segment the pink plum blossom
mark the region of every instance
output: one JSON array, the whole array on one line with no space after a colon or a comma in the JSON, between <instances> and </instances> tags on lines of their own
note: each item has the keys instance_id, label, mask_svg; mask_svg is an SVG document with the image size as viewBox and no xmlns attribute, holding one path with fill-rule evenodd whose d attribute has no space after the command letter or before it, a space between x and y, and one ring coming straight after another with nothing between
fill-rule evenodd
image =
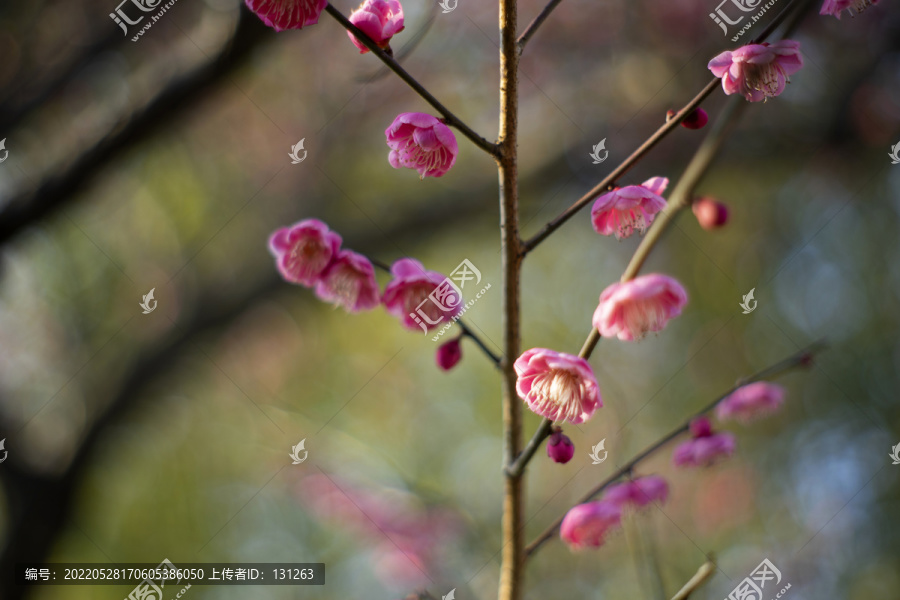
<instances>
[{"instance_id":1,"label":"pink plum blossom","mask_svg":"<svg viewBox=\"0 0 900 600\"><path fill-rule=\"evenodd\" d=\"M618 239L627 238L636 231L642 234L653 221L657 213L665 207L666 202L661 196L668 184L668 179L663 177L654 177L639 185L632 185L616 189L597 198L591 210L592 223L596 232L606 236L613 235Z\"/></svg>"},{"instance_id":2,"label":"pink plum blossom","mask_svg":"<svg viewBox=\"0 0 900 600\"><path fill-rule=\"evenodd\" d=\"M690 422L690 431L692 438L678 446L673 453L673 463L678 466L708 466L714 463L719 457L732 455L735 448L735 437L729 433L713 433L709 420L705 417L699 417Z\"/></svg>"},{"instance_id":3,"label":"pink plum blossom","mask_svg":"<svg viewBox=\"0 0 900 600\"><path fill-rule=\"evenodd\" d=\"M599 547L604 543L607 533L621 524L621 508L613 503L602 500L578 505L570 509L564 518L560 526L560 536L573 550L577 550L589 547Z\"/></svg>"},{"instance_id":4,"label":"pink plum blossom","mask_svg":"<svg viewBox=\"0 0 900 600\"><path fill-rule=\"evenodd\" d=\"M574 445L569 437L562 433L561 428L557 428L550 436L547 443L547 455L555 462L562 464L569 462L574 455L575 449Z\"/></svg>"},{"instance_id":5,"label":"pink plum blossom","mask_svg":"<svg viewBox=\"0 0 900 600\"><path fill-rule=\"evenodd\" d=\"M427 573L435 569L442 561L441 551L452 540L457 540L462 531L462 523L458 515L444 508L423 506L420 500L405 490L365 486L348 482L331 475L315 474L296 479L294 490L305 511L318 521L334 525L368 546L372 545L372 561L375 573L385 586L420 586L428 583Z\"/></svg>"},{"instance_id":6,"label":"pink plum blossom","mask_svg":"<svg viewBox=\"0 0 900 600\"><path fill-rule=\"evenodd\" d=\"M843 10L848 9L853 17L854 10L857 13L863 12L867 7L877 4L879 0L825 0L825 1L820 11L820 15L832 15L839 19Z\"/></svg>"},{"instance_id":7,"label":"pink plum blossom","mask_svg":"<svg viewBox=\"0 0 900 600\"><path fill-rule=\"evenodd\" d=\"M458 364L462 357L461 345L459 337L441 345L436 352L436 363L443 371L448 371Z\"/></svg>"},{"instance_id":8,"label":"pink plum blossom","mask_svg":"<svg viewBox=\"0 0 900 600\"><path fill-rule=\"evenodd\" d=\"M593 414L597 408L603 405L598 385L592 369L586 360L580 357L543 348L532 348L521 355L513 365L518 376L517 385L518 393L532 411L553 421L564 420L577 424L587 421Z\"/></svg>"},{"instance_id":9,"label":"pink plum blossom","mask_svg":"<svg viewBox=\"0 0 900 600\"><path fill-rule=\"evenodd\" d=\"M796 72L804 65L799 49L799 42L786 39L772 43L750 44L733 51L724 51L709 62L708 67L715 76L721 78L724 92L728 95L740 92L748 101L755 102L781 94L790 75Z\"/></svg>"},{"instance_id":10,"label":"pink plum blossom","mask_svg":"<svg viewBox=\"0 0 900 600\"><path fill-rule=\"evenodd\" d=\"M398 0L365 0L350 16L348 20L365 33L381 48L387 48L393 35L404 29L404 16L402 6ZM355 46L363 53L369 52L368 48L348 30L348 35Z\"/></svg>"},{"instance_id":11,"label":"pink plum blossom","mask_svg":"<svg viewBox=\"0 0 900 600\"><path fill-rule=\"evenodd\" d=\"M743 422L748 422L776 411L784 403L785 391L782 386L764 381L760 381L740 387L719 403L716 409L716 415L719 420L724 421L730 419L736 419Z\"/></svg>"},{"instance_id":12,"label":"pink plum blossom","mask_svg":"<svg viewBox=\"0 0 900 600\"><path fill-rule=\"evenodd\" d=\"M315 219L306 219L289 227L277 229L269 238L269 249L276 259L277 267L283 278L290 282L310 287L318 283L323 273L338 253L342 241L340 235L331 231L325 223Z\"/></svg>"},{"instance_id":13,"label":"pink plum blossom","mask_svg":"<svg viewBox=\"0 0 900 600\"><path fill-rule=\"evenodd\" d=\"M287 29L300 29L305 26L317 24L321 12L325 9L328 0L245 0L246 5L263 20L266 25L280 31Z\"/></svg>"},{"instance_id":14,"label":"pink plum blossom","mask_svg":"<svg viewBox=\"0 0 900 600\"><path fill-rule=\"evenodd\" d=\"M417 170L421 179L425 177L440 177L449 171L455 163L458 152L457 140L450 128L434 116L423 113L401 113L386 131L387 144L391 149L388 162L395 168L405 167Z\"/></svg>"},{"instance_id":15,"label":"pink plum blossom","mask_svg":"<svg viewBox=\"0 0 900 600\"><path fill-rule=\"evenodd\" d=\"M603 496L603 500L618 505L623 509L627 507L640 508L657 501L663 503L667 500L669 492L668 484L662 477L653 475L642 477L616 484L609 487Z\"/></svg>"},{"instance_id":16,"label":"pink plum blossom","mask_svg":"<svg viewBox=\"0 0 900 600\"><path fill-rule=\"evenodd\" d=\"M371 262L364 256L348 250L341 250L322 274L315 288L316 295L321 299L344 307L345 311L353 313L372 309L380 304L380 292Z\"/></svg>"},{"instance_id":17,"label":"pink plum blossom","mask_svg":"<svg viewBox=\"0 0 900 600\"><path fill-rule=\"evenodd\" d=\"M440 306L428 297L447 279L442 274L435 271L427 271L419 261L407 257L396 261L390 269L394 278L385 288L382 301L388 313L400 319L402 325L409 330L423 329L425 332L437 326L445 319L453 318L461 309L463 303L456 296L443 298L447 304ZM448 310L443 310L442 306Z\"/></svg>"},{"instance_id":18,"label":"pink plum blossom","mask_svg":"<svg viewBox=\"0 0 900 600\"><path fill-rule=\"evenodd\" d=\"M615 283L606 288L600 296L598 306L593 316L593 325L603 337L617 336L621 340L629 341L641 339L647 332L657 332L663 329L669 320L681 314L681 310L687 304L687 293L678 281L668 276L660 274L647 274L629 281Z\"/></svg>"}]
</instances>

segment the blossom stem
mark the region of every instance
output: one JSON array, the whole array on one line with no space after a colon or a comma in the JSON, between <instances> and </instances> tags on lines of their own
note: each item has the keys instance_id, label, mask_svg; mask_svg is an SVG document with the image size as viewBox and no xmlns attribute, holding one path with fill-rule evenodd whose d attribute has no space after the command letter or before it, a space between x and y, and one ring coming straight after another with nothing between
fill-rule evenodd
<instances>
[{"instance_id":1,"label":"blossom stem","mask_svg":"<svg viewBox=\"0 0 900 600\"><path fill-rule=\"evenodd\" d=\"M562 0L551 0L534 20L527 26L525 31L519 37L516 44L518 53L521 55L525 46L538 29L549 16L552 11L560 4Z\"/></svg>"},{"instance_id":2,"label":"blossom stem","mask_svg":"<svg viewBox=\"0 0 900 600\"><path fill-rule=\"evenodd\" d=\"M516 391L517 376L513 364L520 354L520 324L521 266L523 257L519 227L517 144L518 140L518 73L519 55L517 45L517 0L499 0L500 60L498 162L501 242L502 302L502 403L504 450L503 464L511 464L520 453L522 446L522 403ZM525 539L524 520L525 489L523 476L505 473L503 502L501 563L498 596L499 600L521 600L524 594Z\"/></svg>"},{"instance_id":3,"label":"blossom stem","mask_svg":"<svg viewBox=\"0 0 900 600\"><path fill-rule=\"evenodd\" d=\"M698 149L670 197L665 208L659 213L632 258L622 277L623 282L634 278L654 246L679 210L688 205L693 190L708 167L737 117L739 102L743 104L743 98L734 98L719 117L707 137ZM550 433L550 423L546 418L540 425L521 455L506 467L507 473L520 474L531 459L542 442ZM601 337L598 330L593 326L579 354L580 358L589 359Z\"/></svg>"},{"instance_id":4,"label":"blossom stem","mask_svg":"<svg viewBox=\"0 0 900 600\"><path fill-rule=\"evenodd\" d=\"M714 557L710 556L706 562L702 565L695 574L672 598L672 600L687 600L693 592L694 592L708 580L712 577L716 570L716 563Z\"/></svg>"},{"instance_id":5,"label":"blossom stem","mask_svg":"<svg viewBox=\"0 0 900 600\"><path fill-rule=\"evenodd\" d=\"M499 156L500 146L489 141L479 135L448 109L429 92L391 56L377 45L368 35L354 25L337 9L329 3L325 9L337 22L351 33L420 96L442 115L448 125L452 125L477 146L495 157Z\"/></svg>"},{"instance_id":6,"label":"blossom stem","mask_svg":"<svg viewBox=\"0 0 900 600\"><path fill-rule=\"evenodd\" d=\"M733 387L703 408L690 416L683 424L643 450L617 470L613 474L593 488L582 498L577 502L581 504L591 500L609 486L630 472L640 463L682 434L688 431L692 420L713 410L717 405L740 387L758 381L774 379L799 367L805 367L811 364L814 355L824 349L824 343L819 341L789 357L739 381ZM560 517L540 535L528 545L525 551L526 558L530 558L544 543L556 534L564 518Z\"/></svg>"},{"instance_id":7,"label":"blossom stem","mask_svg":"<svg viewBox=\"0 0 900 600\"><path fill-rule=\"evenodd\" d=\"M498 368L501 364L501 358L492 352L481 338L470 329L462 320L458 320L457 323L460 327L462 331L462 336L471 338L475 343L494 364Z\"/></svg>"},{"instance_id":8,"label":"blossom stem","mask_svg":"<svg viewBox=\"0 0 900 600\"><path fill-rule=\"evenodd\" d=\"M543 441L551 434L553 420L544 418L533 436L519 456L510 464L505 469L507 476L520 476L523 472L527 464L533 457Z\"/></svg>"}]
</instances>

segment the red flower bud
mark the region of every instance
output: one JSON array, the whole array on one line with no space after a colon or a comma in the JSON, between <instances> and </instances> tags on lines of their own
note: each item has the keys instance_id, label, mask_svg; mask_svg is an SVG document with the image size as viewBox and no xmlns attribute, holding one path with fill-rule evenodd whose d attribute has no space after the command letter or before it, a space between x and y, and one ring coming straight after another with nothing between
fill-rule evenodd
<instances>
[{"instance_id":1,"label":"red flower bud","mask_svg":"<svg viewBox=\"0 0 900 600\"><path fill-rule=\"evenodd\" d=\"M701 227L708 230L712 230L720 227L726 224L728 219L728 210L726 205L711 198L700 198L693 202L692 209Z\"/></svg>"},{"instance_id":2,"label":"red flower bud","mask_svg":"<svg viewBox=\"0 0 900 600\"><path fill-rule=\"evenodd\" d=\"M448 371L454 367L462 358L461 346L459 338L457 338L440 345L436 353L436 363L443 371Z\"/></svg>"},{"instance_id":3,"label":"red flower bud","mask_svg":"<svg viewBox=\"0 0 900 600\"><path fill-rule=\"evenodd\" d=\"M681 125L689 129L699 129L704 127L708 122L708 115L704 109L698 107L687 116L681 123Z\"/></svg>"},{"instance_id":4,"label":"red flower bud","mask_svg":"<svg viewBox=\"0 0 900 600\"><path fill-rule=\"evenodd\" d=\"M547 448L548 456L555 462L563 464L569 462L574 455L575 450L574 445L570 439L562 433L561 429L557 428L551 435L548 441Z\"/></svg>"}]
</instances>

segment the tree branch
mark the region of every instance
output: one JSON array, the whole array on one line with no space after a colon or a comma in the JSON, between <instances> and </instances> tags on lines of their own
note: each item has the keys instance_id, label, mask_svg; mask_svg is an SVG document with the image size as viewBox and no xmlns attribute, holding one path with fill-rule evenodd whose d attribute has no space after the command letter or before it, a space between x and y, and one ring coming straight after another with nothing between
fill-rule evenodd
<instances>
[{"instance_id":1,"label":"tree branch","mask_svg":"<svg viewBox=\"0 0 900 600\"><path fill-rule=\"evenodd\" d=\"M351 33L390 69L421 97L443 116L447 124L453 126L477 146L493 156L498 157L499 147L479 135L448 109L429 92L392 57L374 43L371 38L353 24L337 9L329 3L325 9L337 22Z\"/></svg>"},{"instance_id":2,"label":"tree branch","mask_svg":"<svg viewBox=\"0 0 900 600\"><path fill-rule=\"evenodd\" d=\"M519 456L510 464L505 469L507 476L516 477L521 476L527 464L533 457L543 441L551 434L553 420L544 417L533 436Z\"/></svg>"},{"instance_id":3,"label":"tree branch","mask_svg":"<svg viewBox=\"0 0 900 600\"><path fill-rule=\"evenodd\" d=\"M168 123L190 110L198 99L224 81L248 59L254 50L271 37L270 30L254 15L243 9L232 39L215 59L170 85L150 102L116 133L108 136L84 153L59 175L48 178L36 190L22 194L3 203L0 209L0 245L4 244L26 228L47 217L64 204L67 198L81 191L109 162L127 152L144 140L160 131L160 123Z\"/></svg>"},{"instance_id":4,"label":"tree branch","mask_svg":"<svg viewBox=\"0 0 900 600\"><path fill-rule=\"evenodd\" d=\"M560 4L562 0L551 0L539 14L527 27L517 41L517 52L521 55L525 46L538 29L549 16L552 11Z\"/></svg>"},{"instance_id":5,"label":"tree branch","mask_svg":"<svg viewBox=\"0 0 900 600\"><path fill-rule=\"evenodd\" d=\"M636 250L624 272L621 281L629 281L637 275L650 253L676 215L691 204L692 196L696 187L711 165L740 115L741 111L748 103L740 96L731 98L711 129L709 133L695 153L672 192L665 206L656 216L652 224Z\"/></svg>"},{"instance_id":6,"label":"tree branch","mask_svg":"<svg viewBox=\"0 0 900 600\"><path fill-rule=\"evenodd\" d=\"M518 138L518 66L519 56L516 39L517 25L517 0L499 0L500 51L500 116L498 165L500 185L500 216L503 289L502 307L503 355L501 365L503 373L502 398L504 445L503 464L511 464L519 454L522 443L522 403L517 395L514 362L520 354L521 326L520 302L522 254L519 221L517 144ZM504 478L501 563L498 600L521 600L524 593L524 481L521 475L514 476L508 473Z\"/></svg>"},{"instance_id":7,"label":"tree branch","mask_svg":"<svg viewBox=\"0 0 900 600\"><path fill-rule=\"evenodd\" d=\"M460 326L463 336L472 339L488 358L493 362L496 367L501 368L501 357L496 355L487 347L486 343L469 328L462 320L458 320L457 322Z\"/></svg>"},{"instance_id":8,"label":"tree branch","mask_svg":"<svg viewBox=\"0 0 900 600\"><path fill-rule=\"evenodd\" d=\"M689 596L707 581L715 573L716 565L714 557L709 557L709 560L702 565L691 579L673 596L672 600L688 600Z\"/></svg>"},{"instance_id":9,"label":"tree branch","mask_svg":"<svg viewBox=\"0 0 900 600\"><path fill-rule=\"evenodd\" d=\"M689 430L690 421L711 411L723 400L739 388L757 381L773 379L799 367L805 367L810 365L815 354L824 348L824 342L816 342L805 349L761 371L740 380L733 387L699 411L693 414L680 426L646 448L604 480L579 500L578 504L588 502L613 483L634 470L637 465L674 439ZM526 548L526 557L530 558L540 547L556 533L564 517L559 518Z\"/></svg>"},{"instance_id":10,"label":"tree branch","mask_svg":"<svg viewBox=\"0 0 900 600\"><path fill-rule=\"evenodd\" d=\"M654 147L672 131L720 85L720 78L713 78L696 96L653 134L636 150L598 184L545 226L536 234L524 242L522 251L526 254L531 251L597 196L615 186L618 180ZM772 21L754 41L754 44L766 39L784 21L794 8L803 4L808 5L811 0L794 0Z\"/></svg>"},{"instance_id":11,"label":"tree branch","mask_svg":"<svg viewBox=\"0 0 900 600\"><path fill-rule=\"evenodd\" d=\"M639 162L646 154L679 125L681 121L697 107L708 96L713 92L720 83L719 78L714 78L706 85L702 91L687 104L671 119L665 123L637 149L598 184L545 226L536 234L524 242L523 250L526 254L532 250L600 194L607 191L616 185L617 180Z\"/></svg>"},{"instance_id":12,"label":"tree branch","mask_svg":"<svg viewBox=\"0 0 900 600\"><path fill-rule=\"evenodd\" d=\"M708 168L738 116L739 110L745 103L742 98L733 98L720 115L692 159L671 195L666 207L657 215L650 229L639 245L621 280L626 281L634 278L649 254L677 213L690 203L691 194L701 178ZM507 474L521 474L542 443L550 435L551 421L544 419L521 455L507 467ZM589 359L600 338L600 333L593 326L579 354L584 359Z\"/></svg>"}]
</instances>

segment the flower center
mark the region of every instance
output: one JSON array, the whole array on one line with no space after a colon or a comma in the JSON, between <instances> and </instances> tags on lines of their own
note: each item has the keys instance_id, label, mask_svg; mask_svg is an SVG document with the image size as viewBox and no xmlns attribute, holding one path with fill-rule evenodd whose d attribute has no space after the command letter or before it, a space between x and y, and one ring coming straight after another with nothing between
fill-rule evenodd
<instances>
[{"instance_id":1,"label":"flower center","mask_svg":"<svg viewBox=\"0 0 900 600\"><path fill-rule=\"evenodd\" d=\"M323 251L327 248L320 241L306 239L298 243L292 248L289 258L290 271L297 272L303 277L307 277L312 274L321 272L327 265L328 259Z\"/></svg>"},{"instance_id":2,"label":"flower center","mask_svg":"<svg viewBox=\"0 0 900 600\"><path fill-rule=\"evenodd\" d=\"M629 237L635 229L642 235L646 229L647 223L643 210L639 208L629 208L631 209L617 210L615 216L617 224L615 231L615 235L617 239Z\"/></svg>"},{"instance_id":3,"label":"flower center","mask_svg":"<svg viewBox=\"0 0 900 600\"><path fill-rule=\"evenodd\" d=\"M445 317L444 312L432 301L426 301L436 286L430 284L418 284L411 287L405 296L405 310L407 314L414 313L412 314L424 313L426 325L431 326L440 322Z\"/></svg>"},{"instance_id":4,"label":"flower center","mask_svg":"<svg viewBox=\"0 0 900 600\"><path fill-rule=\"evenodd\" d=\"M581 378L575 373L562 369L553 369L547 372L537 375L532 384L531 390L539 399L538 405L552 404L561 408L563 412L554 420L575 419L581 412L581 400L582 391Z\"/></svg>"},{"instance_id":5,"label":"flower center","mask_svg":"<svg viewBox=\"0 0 900 600\"><path fill-rule=\"evenodd\" d=\"M659 331L664 326L666 319L666 312L660 300L656 298L650 298L643 300L635 301L625 307L624 314L625 328L631 333L635 340L641 339L647 332L654 331Z\"/></svg>"},{"instance_id":6,"label":"flower center","mask_svg":"<svg viewBox=\"0 0 900 600\"><path fill-rule=\"evenodd\" d=\"M353 269L347 266L343 266L334 270L329 277L328 286L333 296L344 306L351 308L355 306L360 294L360 290L358 273Z\"/></svg>"},{"instance_id":7,"label":"flower center","mask_svg":"<svg viewBox=\"0 0 900 600\"><path fill-rule=\"evenodd\" d=\"M425 174L436 170L444 165L449 158L449 152L442 144L433 150L428 151L415 144L414 140L410 137L407 141L404 149L410 162L413 163L416 169L425 169L421 177Z\"/></svg>"},{"instance_id":8,"label":"flower center","mask_svg":"<svg viewBox=\"0 0 900 600\"><path fill-rule=\"evenodd\" d=\"M850 8L854 9L857 12L862 12L868 7L874 4L874 0L854 0L852 3Z\"/></svg>"},{"instance_id":9,"label":"flower center","mask_svg":"<svg viewBox=\"0 0 900 600\"><path fill-rule=\"evenodd\" d=\"M745 64L746 81L749 88L760 91L766 96L771 97L775 96L778 90L779 84L779 77L784 77L787 82L790 81L781 67L777 62L774 61L767 64Z\"/></svg>"}]
</instances>

